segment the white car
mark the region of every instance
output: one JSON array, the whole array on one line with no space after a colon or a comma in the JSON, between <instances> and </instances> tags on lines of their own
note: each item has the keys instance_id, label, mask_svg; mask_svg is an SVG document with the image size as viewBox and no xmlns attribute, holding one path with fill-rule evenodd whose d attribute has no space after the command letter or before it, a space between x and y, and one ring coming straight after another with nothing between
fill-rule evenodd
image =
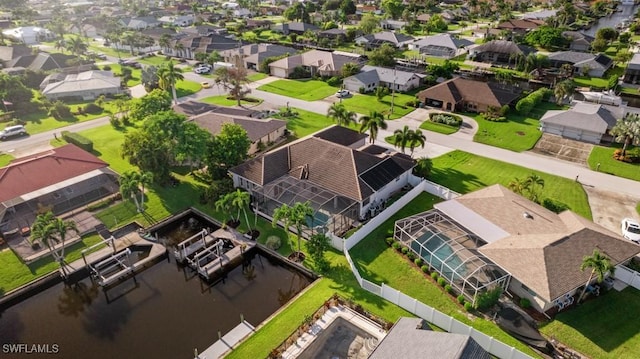
<instances>
[{"instance_id":1,"label":"white car","mask_svg":"<svg viewBox=\"0 0 640 359\"><path fill-rule=\"evenodd\" d=\"M622 220L621 225L622 233L625 238L634 242L640 244L640 224L637 220L630 218L626 218Z\"/></svg>"},{"instance_id":2,"label":"white car","mask_svg":"<svg viewBox=\"0 0 640 359\"><path fill-rule=\"evenodd\" d=\"M211 72L211 67L207 66L199 66L194 69L194 72L198 74L206 74L210 72Z\"/></svg>"},{"instance_id":3,"label":"white car","mask_svg":"<svg viewBox=\"0 0 640 359\"><path fill-rule=\"evenodd\" d=\"M21 125L15 125L13 126L9 126L0 131L0 140L5 140L11 137L19 136L23 136L27 134L25 127Z\"/></svg>"},{"instance_id":4,"label":"white car","mask_svg":"<svg viewBox=\"0 0 640 359\"><path fill-rule=\"evenodd\" d=\"M339 90L335 95L336 97L341 98L346 97L350 95L350 92L347 90L346 90L342 89L344 90Z\"/></svg>"}]
</instances>

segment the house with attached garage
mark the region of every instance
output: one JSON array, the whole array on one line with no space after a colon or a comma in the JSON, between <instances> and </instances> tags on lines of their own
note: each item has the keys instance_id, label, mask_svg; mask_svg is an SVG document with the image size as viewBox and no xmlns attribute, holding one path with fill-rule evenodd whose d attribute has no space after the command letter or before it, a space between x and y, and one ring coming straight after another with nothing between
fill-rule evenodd
<instances>
[{"instance_id":1,"label":"house with attached garage","mask_svg":"<svg viewBox=\"0 0 640 359\"><path fill-rule=\"evenodd\" d=\"M599 144L603 142L610 142L614 139L609 134L609 130L614 127L618 120L624 116L625 108L584 102L577 102L573 107L567 110L550 110L545 113L540 120L540 131L576 140L592 143Z\"/></svg>"},{"instance_id":2,"label":"house with attached garage","mask_svg":"<svg viewBox=\"0 0 640 359\"><path fill-rule=\"evenodd\" d=\"M457 77L431 87L419 92L416 96L424 105L441 109L447 111L460 111L485 112L490 107L499 108L505 105L509 105L519 97L519 90L512 87L507 87L489 82L484 82Z\"/></svg>"},{"instance_id":3,"label":"house with attached garage","mask_svg":"<svg viewBox=\"0 0 640 359\"><path fill-rule=\"evenodd\" d=\"M409 91L422 85L426 76L422 74L418 74L410 72L375 66L365 65L358 74L345 78L343 81L344 88L350 91L357 92L361 91L366 92L374 91L378 87L386 87L390 89L395 89L395 91L404 92Z\"/></svg>"},{"instance_id":4,"label":"house with attached garage","mask_svg":"<svg viewBox=\"0 0 640 359\"><path fill-rule=\"evenodd\" d=\"M67 74L62 77L55 78L50 76L45 78L46 84L43 84L42 94L49 100L64 99L72 99L93 100L102 95L113 95L127 92L121 87L121 79L115 76L109 71L101 71L94 70L82 72L77 74Z\"/></svg>"},{"instance_id":5,"label":"house with attached garage","mask_svg":"<svg viewBox=\"0 0 640 359\"><path fill-rule=\"evenodd\" d=\"M418 50L421 54L429 56L448 58L456 57L466 53L466 48L474 43L465 39L460 39L455 37L450 34L445 33L425 37L414 42L408 45L409 50Z\"/></svg>"},{"instance_id":6,"label":"house with attached garage","mask_svg":"<svg viewBox=\"0 0 640 359\"><path fill-rule=\"evenodd\" d=\"M358 37L354 40L357 46L361 46L368 50L374 49L379 47L386 43L390 44L397 48L405 48L416 39L412 37L398 32L389 31L385 31L376 33L365 35Z\"/></svg>"},{"instance_id":7,"label":"house with attached garage","mask_svg":"<svg viewBox=\"0 0 640 359\"><path fill-rule=\"evenodd\" d=\"M310 76L320 75L321 76L340 76L344 65L348 63L354 63L359 65L362 61L361 55L345 52L333 51L333 52L317 50L312 50L301 54L296 54L273 62L269 64L270 71L270 75L282 78L289 78L296 68L300 67L309 72Z\"/></svg>"},{"instance_id":8,"label":"house with attached garage","mask_svg":"<svg viewBox=\"0 0 640 359\"><path fill-rule=\"evenodd\" d=\"M613 67L614 62L611 58L603 54L593 54L584 52L572 51L561 51L551 53L547 56L552 67L561 68L563 64L568 64L572 66L574 73L580 76L602 77L605 76L606 71Z\"/></svg>"}]
</instances>

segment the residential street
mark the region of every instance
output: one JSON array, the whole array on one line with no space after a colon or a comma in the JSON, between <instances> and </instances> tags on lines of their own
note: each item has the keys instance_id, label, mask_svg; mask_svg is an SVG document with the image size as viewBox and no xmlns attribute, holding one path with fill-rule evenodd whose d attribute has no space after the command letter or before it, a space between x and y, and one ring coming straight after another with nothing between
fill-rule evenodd
<instances>
[{"instance_id":1,"label":"residential street","mask_svg":"<svg viewBox=\"0 0 640 359\"><path fill-rule=\"evenodd\" d=\"M425 149L416 149L414 157L431 156L440 155L453 149L457 149L494 159L573 179L578 176L580 182L586 186L595 187L602 190L625 193L634 196L640 195L640 182L635 181L600 173L578 165L549 157L528 152L518 153L478 143L472 141L473 133L459 133L452 135L445 135L424 130L427 138L427 144ZM250 95L264 100L264 104L276 108L287 106L295 107L325 115L331 103L325 100L310 102L257 90L258 86L278 79L269 77L251 84L252 91ZM6 152L18 156L36 152L47 148L50 140L54 137L54 133L58 133L63 129L58 129L20 139L15 139L0 143L0 152ZM376 143L390 147L383 139L394 131L407 125L411 128L416 129L428 113L426 109L419 109L402 118L388 122L388 129L380 132ZM101 118L65 127L64 130L75 132L104 125L109 123L108 117ZM181 102L223 94L222 90L215 85L209 89L204 89L192 95L181 98ZM185 75L186 79L199 82L212 80L188 71Z\"/></svg>"}]
</instances>

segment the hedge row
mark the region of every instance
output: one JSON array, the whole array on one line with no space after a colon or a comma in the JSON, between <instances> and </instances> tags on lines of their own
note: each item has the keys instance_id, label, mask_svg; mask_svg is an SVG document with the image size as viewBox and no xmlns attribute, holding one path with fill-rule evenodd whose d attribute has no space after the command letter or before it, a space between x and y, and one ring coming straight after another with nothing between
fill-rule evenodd
<instances>
[{"instance_id":1,"label":"hedge row","mask_svg":"<svg viewBox=\"0 0 640 359\"><path fill-rule=\"evenodd\" d=\"M546 88L541 88L535 91L534 91L528 95L517 102L516 106L516 110L521 114L526 114L530 112L536 106L541 103L544 98L549 96L551 91Z\"/></svg>"},{"instance_id":2,"label":"hedge row","mask_svg":"<svg viewBox=\"0 0 640 359\"><path fill-rule=\"evenodd\" d=\"M93 142L89 139L79 134L66 131L62 131L62 137L66 142L71 143L89 152L93 151Z\"/></svg>"}]
</instances>

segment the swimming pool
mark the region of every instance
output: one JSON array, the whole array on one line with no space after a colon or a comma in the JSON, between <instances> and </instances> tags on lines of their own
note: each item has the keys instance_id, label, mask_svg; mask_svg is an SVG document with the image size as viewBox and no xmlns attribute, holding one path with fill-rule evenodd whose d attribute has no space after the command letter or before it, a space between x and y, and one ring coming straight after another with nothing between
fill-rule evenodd
<instances>
[{"instance_id":1,"label":"swimming pool","mask_svg":"<svg viewBox=\"0 0 640 359\"><path fill-rule=\"evenodd\" d=\"M443 237L438 234L434 234L430 232L428 232L411 242L411 248L423 258L429 264L440 272L442 276L451 279L454 273L453 270L455 269L457 275L463 277L467 275L467 270L465 266L460 266L463 262L454 252L453 248L446 243L448 239Z\"/></svg>"}]
</instances>

